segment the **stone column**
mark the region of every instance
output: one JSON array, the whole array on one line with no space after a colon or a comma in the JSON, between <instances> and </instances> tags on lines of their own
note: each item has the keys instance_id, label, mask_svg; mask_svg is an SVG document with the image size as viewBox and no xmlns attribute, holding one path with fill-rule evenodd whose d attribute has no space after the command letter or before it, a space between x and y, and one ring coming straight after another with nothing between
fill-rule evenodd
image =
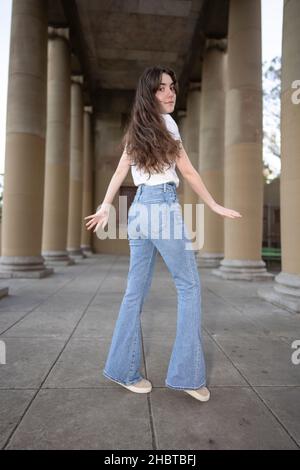
<instances>
[{"instance_id":1,"label":"stone column","mask_svg":"<svg viewBox=\"0 0 300 470\"><path fill-rule=\"evenodd\" d=\"M202 72L202 87L200 127L199 173L209 191L217 202L222 205L224 200L224 123L225 103L224 74L226 41L211 39L207 40ZM206 205L204 205L204 245L197 255L199 267L218 267L221 261L224 257L224 222L223 218L216 214Z\"/></svg>"},{"instance_id":2,"label":"stone column","mask_svg":"<svg viewBox=\"0 0 300 470\"><path fill-rule=\"evenodd\" d=\"M91 244L92 233L86 229L84 217L93 213L93 166L94 144L93 134L92 117L93 107L84 107L84 138L83 161L83 201L82 214L81 243L81 249L86 255L90 255L92 253Z\"/></svg>"},{"instance_id":3,"label":"stone column","mask_svg":"<svg viewBox=\"0 0 300 470\"><path fill-rule=\"evenodd\" d=\"M67 248L70 256L74 259L80 259L85 257L80 247L81 243L81 231L83 222L82 217L82 204L83 182L83 100L83 92L82 88L83 80L83 76L72 76L71 91L71 117L70 140L70 168L69 191L69 202L68 225Z\"/></svg>"},{"instance_id":4,"label":"stone column","mask_svg":"<svg viewBox=\"0 0 300 470\"><path fill-rule=\"evenodd\" d=\"M261 258L262 238L263 194L262 151L262 99L261 66L261 7L260 0L231 0L230 4L228 36L228 79L226 96L225 125L224 206L238 211L244 216L240 219L225 219L224 226L224 246L225 258L221 262L221 267L212 272L216 275L226 279L234 279L255 280L272 278L271 274L267 273L264 263Z\"/></svg>"},{"instance_id":5,"label":"stone column","mask_svg":"<svg viewBox=\"0 0 300 470\"><path fill-rule=\"evenodd\" d=\"M187 100L186 132L185 137L186 144L185 148L189 158L194 167L198 172L199 158L199 145L200 123L201 90L201 82L190 82ZM191 187L186 180L183 181L184 195L183 200L185 204L192 204L192 227L190 227L195 233L196 229L196 206L199 202L199 197ZM188 223L188 219L184 220Z\"/></svg>"},{"instance_id":6,"label":"stone column","mask_svg":"<svg viewBox=\"0 0 300 470\"><path fill-rule=\"evenodd\" d=\"M69 29L56 29L51 27L47 29L49 34L48 49L48 72L47 115L46 160L44 206L43 237L42 253L48 265L66 265L75 263L68 255L66 249L68 221L69 164L70 115L70 81L71 65L69 39Z\"/></svg>"},{"instance_id":7,"label":"stone column","mask_svg":"<svg viewBox=\"0 0 300 470\"><path fill-rule=\"evenodd\" d=\"M177 123L182 140L185 150L187 150L187 122L188 124L187 117L187 111L183 109L177 111ZM178 169L176 169L176 172L178 176L179 180L179 186L177 192L180 204L183 205L184 203L184 179Z\"/></svg>"},{"instance_id":8,"label":"stone column","mask_svg":"<svg viewBox=\"0 0 300 470\"><path fill-rule=\"evenodd\" d=\"M2 254L0 262L0 277L44 277L52 273L53 269L46 269L41 253L45 158L46 102L47 78L47 3L39 0L14 0L12 14L9 79L8 92L5 169L3 207L2 236Z\"/></svg>"},{"instance_id":9,"label":"stone column","mask_svg":"<svg viewBox=\"0 0 300 470\"><path fill-rule=\"evenodd\" d=\"M94 120L95 149L94 178L93 212L95 212L103 200L110 182L119 162L123 149L121 145L121 140L124 133L124 115L130 108L133 98L131 93L114 92L108 91L101 92L95 104L97 111L93 116ZM94 253L129 254L129 249L127 235L127 231L118 224L126 223L126 209L120 197L126 193L126 186L134 186L131 175L130 169L127 176L123 182L113 201L116 219L116 228L115 232L112 230L108 238L101 239L94 233L92 233L92 244ZM113 211L110 215L112 222L114 219Z\"/></svg>"},{"instance_id":10,"label":"stone column","mask_svg":"<svg viewBox=\"0 0 300 470\"><path fill-rule=\"evenodd\" d=\"M284 1L282 52L281 112L281 166L280 189L281 235L282 270L275 278L275 282L273 288L260 288L257 294L266 300L286 308L294 312L300 313L300 203L300 132L300 110L299 83L293 83L300 78L300 45L299 41L300 21L300 2L296 0Z\"/></svg>"}]
</instances>

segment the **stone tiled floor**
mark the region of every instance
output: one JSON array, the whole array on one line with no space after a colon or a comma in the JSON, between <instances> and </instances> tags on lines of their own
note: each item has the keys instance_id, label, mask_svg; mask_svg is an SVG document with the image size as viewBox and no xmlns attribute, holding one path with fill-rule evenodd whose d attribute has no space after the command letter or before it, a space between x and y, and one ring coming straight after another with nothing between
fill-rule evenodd
<instances>
[{"instance_id":1,"label":"stone tiled floor","mask_svg":"<svg viewBox=\"0 0 300 470\"><path fill-rule=\"evenodd\" d=\"M166 388L164 382L176 330L176 291L171 277L163 261L158 256L151 289L142 312L143 360L142 371L153 383L152 394L136 395L101 375L126 283L129 261L128 256L96 255L78 262L73 266L57 268L52 276L38 280L20 279L2 280L1 285L9 285L9 296L0 300L0 338L6 345L6 364L0 366L0 444L3 449L190 449L298 449L300 445L300 365L294 365L291 360L293 340L300 339L300 317L257 298L256 292L261 283L225 281L211 275L209 270L200 270L203 299L203 338L211 400L202 404L183 392Z\"/></svg>"}]
</instances>

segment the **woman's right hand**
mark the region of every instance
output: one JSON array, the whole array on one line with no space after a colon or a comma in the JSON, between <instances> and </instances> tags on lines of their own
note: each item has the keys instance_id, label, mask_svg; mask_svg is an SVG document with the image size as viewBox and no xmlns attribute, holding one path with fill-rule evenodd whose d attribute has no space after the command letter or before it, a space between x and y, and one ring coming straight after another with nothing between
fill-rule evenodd
<instances>
[{"instance_id":1,"label":"woman's right hand","mask_svg":"<svg viewBox=\"0 0 300 470\"><path fill-rule=\"evenodd\" d=\"M107 224L109 216L109 209L107 206L103 206L95 213L85 217L84 219L91 219L86 224L87 230L89 230L95 226L96 224L95 233L97 229L100 225L103 229Z\"/></svg>"}]
</instances>

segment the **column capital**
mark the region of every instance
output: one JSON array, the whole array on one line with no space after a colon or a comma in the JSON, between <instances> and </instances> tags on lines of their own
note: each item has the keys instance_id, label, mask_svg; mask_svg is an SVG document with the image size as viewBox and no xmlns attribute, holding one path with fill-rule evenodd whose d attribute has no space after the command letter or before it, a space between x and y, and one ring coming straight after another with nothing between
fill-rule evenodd
<instances>
[{"instance_id":1,"label":"column capital","mask_svg":"<svg viewBox=\"0 0 300 470\"><path fill-rule=\"evenodd\" d=\"M93 113L93 107L91 106L85 106L84 108L84 112L91 114Z\"/></svg>"},{"instance_id":2,"label":"column capital","mask_svg":"<svg viewBox=\"0 0 300 470\"><path fill-rule=\"evenodd\" d=\"M48 37L52 39L55 38L61 38L66 39L69 43L70 37L70 29L68 28L59 28L52 26L48 26Z\"/></svg>"},{"instance_id":3,"label":"column capital","mask_svg":"<svg viewBox=\"0 0 300 470\"><path fill-rule=\"evenodd\" d=\"M82 85L84 83L84 79L83 75L71 75L71 82L74 83Z\"/></svg>"},{"instance_id":4,"label":"column capital","mask_svg":"<svg viewBox=\"0 0 300 470\"><path fill-rule=\"evenodd\" d=\"M205 48L207 50L214 49L218 50L222 52L226 52L227 48L227 43L228 43L226 38L222 39L212 38L208 38L206 39Z\"/></svg>"},{"instance_id":5,"label":"column capital","mask_svg":"<svg viewBox=\"0 0 300 470\"><path fill-rule=\"evenodd\" d=\"M192 81L194 82L189 82L188 90L191 91L201 91L201 81Z\"/></svg>"}]
</instances>

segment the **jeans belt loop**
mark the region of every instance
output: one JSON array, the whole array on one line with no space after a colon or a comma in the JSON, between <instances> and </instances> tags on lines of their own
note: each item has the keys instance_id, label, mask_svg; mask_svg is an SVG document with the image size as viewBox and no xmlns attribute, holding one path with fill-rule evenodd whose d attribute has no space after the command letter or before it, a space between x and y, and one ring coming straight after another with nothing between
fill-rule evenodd
<instances>
[{"instance_id":1,"label":"jeans belt loop","mask_svg":"<svg viewBox=\"0 0 300 470\"><path fill-rule=\"evenodd\" d=\"M166 192L166 187L167 183L163 183L164 185L164 192Z\"/></svg>"}]
</instances>

